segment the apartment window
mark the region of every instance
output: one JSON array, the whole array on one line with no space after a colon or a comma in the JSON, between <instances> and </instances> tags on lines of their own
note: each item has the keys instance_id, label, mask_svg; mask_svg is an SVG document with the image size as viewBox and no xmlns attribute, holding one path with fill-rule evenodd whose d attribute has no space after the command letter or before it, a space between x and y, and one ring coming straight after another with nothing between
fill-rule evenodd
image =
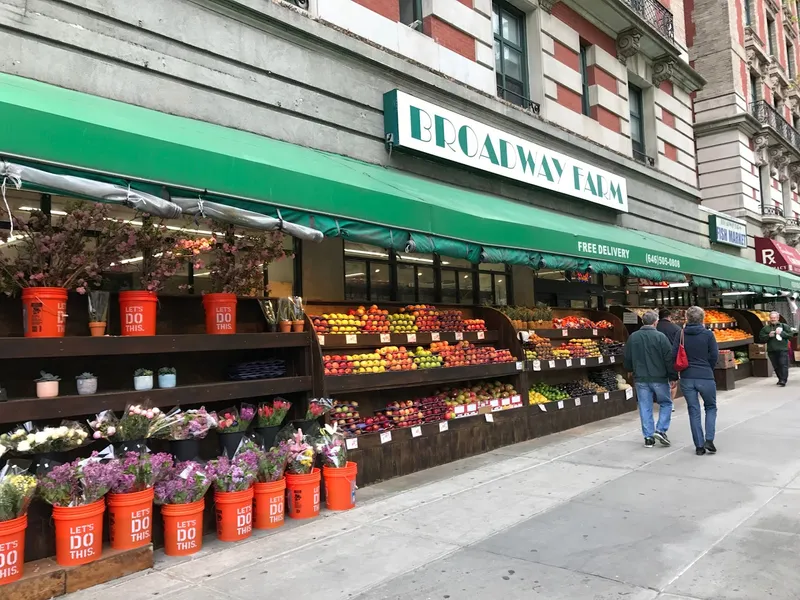
<instances>
[{"instance_id":1,"label":"apartment window","mask_svg":"<svg viewBox=\"0 0 800 600\"><path fill-rule=\"evenodd\" d=\"M778 52L777 51L778 46L777 43L777 35L776 24L774 19L771 15L767 15L768 48L769 54L773 56L777 56Z\"/></svg>"},{"instance_id":2,"label":"apartment window","mask_svg":"<svg viewBox=\"0 0 800 600\"><path fill-rule=\"evenodd\" d=\"M744 0L745 22L747 26L751 25L751 0Z\"/></svg>"},{"instance_id":3,"label":"apartment window","mask_svg":"<svg viewBox=\"0 0 800 600\"><path fill-rule=\"evenodd\" d=\"M400 22L410 26L414 25L414 28L421 31L422 29L422 0L399 0L400 14Z\"/></svg>"},{"instance_id":4,"label":"apartment window","mask_svg":"<svg viewBox=\"0 0 800 600\"><path fill-rule=\"evenodd\" d=\"M524 14L507 4L496 2L493 6L493 22L497 91L498 96L508 101L526 108L531 104L527 96L527 67L525 57L525 47Z\"/></svg>"},{"instance_id":5,"label":"apartment window","mask_svg":"<svg viewBox=\"0 0 800 600\"><path fill-rule=\"evenodd\" d=\"M635 85L629 84L629 91L630 122L632 147L635 158L640 159L646 157L645 150L642 95L642 90Z\"/></svg>"},{"instance_id":6,"label":"apartment window","mask_svg":"<svg viewBox=\"0 0 800 600\"><path fill-rule=\"evenodd\" d=\"M788 74L790 79L794 79L796 76L796 64L794 47L791 43L787 42L786 46L787 60L787 64Z\"/></svg>"},{"instance_id":7,"label":"apartment window","mask_svg":"<svg viewBox=\"0 0 800 600\"><path fill-rule=\"evenodd\" d=\"M580 66L580 72L582 79L582 110L583 114L588 116L590 114L589 95L588 70L587 65L587 46L581 44L579 58Z\"/></svg>"},{"instance_id":8,"label":"apartment window","mask_svg":"<svg viewBox=\"0 0 800 600\"><path fill-rule=\"evenodd\" d=\"M750 87L749 94L749 98L751 103L759 102L760 96L760 87L758 81L758 77L751 74L749 78Z\"/></svg>"}]
</instances>

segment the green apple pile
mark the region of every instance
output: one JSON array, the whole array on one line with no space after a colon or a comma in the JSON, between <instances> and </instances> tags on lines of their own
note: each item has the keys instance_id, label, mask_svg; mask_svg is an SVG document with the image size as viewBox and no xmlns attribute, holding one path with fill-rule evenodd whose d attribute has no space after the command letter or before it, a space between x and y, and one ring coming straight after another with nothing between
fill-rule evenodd
<instances>
[{"instance_id":1,"label":"green apple pile","mask_svg":"<svg viewBox=\"0 0 800 600\"><path fill-rule=\"evenodd\" d=\"M426 369L442 367L444 361L443 357L419 346L414 350L408 352L408 356L413 359L413 363L420 369Z\"/></svg>"}]
</instances>

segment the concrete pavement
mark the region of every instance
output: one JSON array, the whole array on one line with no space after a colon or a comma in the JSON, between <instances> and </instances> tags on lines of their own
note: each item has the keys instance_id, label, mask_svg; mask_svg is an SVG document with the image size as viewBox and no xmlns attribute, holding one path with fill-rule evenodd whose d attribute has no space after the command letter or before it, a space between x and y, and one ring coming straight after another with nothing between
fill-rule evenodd
<instances>
[{"instance_id":1,"label":"concrete pavement","mask_svg":"<svg viewBox=\"0 0 800 600\"><path fill-rule=\"evenodd\" d=\"M107 600L110 594L126 600L247 600L264 597L309 600L468 599L483 598L569 600L740 600L800 598L800 467L798 375L793 371L796 382L781 390L771 380L747 380L734 392L720 394L716 456L695 457L685 407L680 400L670 431L673 447L644 449L635 412L359 490L359 507L346 513L326 513L314 522L292 523L272 534L257 534L246 543L227 545L206 539L204 551L190 559L169 559L159 553L153 570L69 596L69 600Z\"/></svg>"}]
</instances>

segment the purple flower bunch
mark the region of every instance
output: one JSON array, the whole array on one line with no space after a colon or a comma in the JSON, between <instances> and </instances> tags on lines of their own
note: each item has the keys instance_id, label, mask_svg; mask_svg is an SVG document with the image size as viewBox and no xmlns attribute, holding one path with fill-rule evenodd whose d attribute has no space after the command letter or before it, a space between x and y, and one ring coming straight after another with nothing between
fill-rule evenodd
<instances>
[{"instance_id":1,"label":"purple flower bunch","mask_svg":"<svg viewBox=\"0 0 800 600\"><path fill-rule=\"evenodd\" d=\"M284 477L285 470L290 456L289 443L285 441L259 454L257 482L266 483L278 481Z\"/></svg>"},{"instance_id":2,"label":"purple flower bunch","mask_svg":"<svg viewBox=\"0 0 800 600\"><path fill-rule=\"evenodd\" d=\"M112 486L111 491L116 494L138 492L152 487L159 481L168 475L173 466L173 459L170 454L162 453L152 454L148 452L143 453L129 452L118 460L120 467L120 476Z\"/></svg>"},{"instance_id":3,"label":"purple flower bunch","mask_svg":"<svg viewBox=\"0 0 800 600\"><path fill-rule=\"evenodd\" d=\"M245 450L236 454L231 460L226 455L208 463L208 475L213 479L216 490L222 492L235 492L249 489L258 476L259 464L259 453L254 450Z\"/></svg>"},{"instance_id":4,"label":"purple flower bunch","mask_svg":"<svg viewBox=\"0 0 800 600\"><path fill-rule=\"evenodd\" d=\"M50 471L39 476L39 493L44 500L53 506L66 507L82 506L94 503L102 498L120 478L122 471L121 463L115 460L107 461L101 460L95 451L89 459L79 459L71 463L67 463L54 467Z\"/></svg>"},{"instance_id":5,"label":"purple flower bunch","mask_svg":"<svg viewBox=\"0 0 800 600\"><path fill-rule=\"evenodd\" d=\"M198 409L188 410L177 414L171 425L170 430L169 439L175 440L204 439L211 429L217 427L217 418L216 414L207 412L205 407Z\"/></svg>"},{"instance_id":6,"label":"purple flower bunch","mask_svg":"<svg viewBox=\"0 0 800 600\"><path fill-rule=\"evenodd\" d=\"M220 433L228 433L245 432L249 426L256 414L256 409L254 405L243 403L239 409L234 407L221 411L216 414L217 420L217 431Z\"/></svg>"},{"instance_id":7,"label":"purple flower bunch","mask_svg":"<svg viewBox=\"0 0 800 600\"><path fill-rule=\"evenodd\" d=\"M195 461L185 461L173 466L161 480L157 481L154 487L154 498L156 504L188 504L201 500L205 495L213 481L205 468Z\"/></svg>"}]
</instances>

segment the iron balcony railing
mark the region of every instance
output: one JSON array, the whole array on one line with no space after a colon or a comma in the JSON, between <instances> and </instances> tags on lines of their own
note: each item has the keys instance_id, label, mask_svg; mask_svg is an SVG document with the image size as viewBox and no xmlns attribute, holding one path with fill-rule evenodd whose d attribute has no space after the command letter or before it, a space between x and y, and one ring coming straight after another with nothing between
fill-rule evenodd
<instances>
[{"instance_id":1,"label":"iron balcony railing","mask_svg":"<svg viewBox=\"0 0 800 600\"><path fill-rule=\"evenodd\" d=\"M788 218L787 220L786 218L785 228L787 229L791 228L800 229L800 219L796 218Z\"/></svg>"},{"instance_id":2,"label":"iron balcony railing","mask_svg":"<svg viewBox=\"0 0 800 600\"><path fill-rule=\"evenodd\" d=\"M795 149L800 150L800 133L788 122L784 118L775 108L765 101L762 100L751 104L751 111L754 117L761 123L773 129L788 143Z\"/></svg>"},{"instance_id":3,"label":"iron balcony railing","mask_svg":"<svg viewBox=\"0 0 800 600\"><path fill-rule=\"evenodd\" d=\"M765 216L783 217L784 216L782 208L775 206L762 206L762 215Z\"/></svg>"},{"instance_id":4,"label":"iron balcony railing","mask_svg":"<svg viewBox=\"0 0 800 600\"><path fill-rule=\"evenodd\" d=\"M643 19L656 29L658 32L674 44L674 21L672 13L659 2L656 0L621 0L639 15Z\"/></svg>"},{"instance_id":5,"label":"iron balcony railing","mask_svg":"<svg viewBox=\"0 0 800 600\"><path fill-rule=\"evenodd\" d=\"M639 151L634 148L632 151L634 159L641 163L651 167L655 167L655 159L642 152Z\"/></svg>"}]
</instances>

